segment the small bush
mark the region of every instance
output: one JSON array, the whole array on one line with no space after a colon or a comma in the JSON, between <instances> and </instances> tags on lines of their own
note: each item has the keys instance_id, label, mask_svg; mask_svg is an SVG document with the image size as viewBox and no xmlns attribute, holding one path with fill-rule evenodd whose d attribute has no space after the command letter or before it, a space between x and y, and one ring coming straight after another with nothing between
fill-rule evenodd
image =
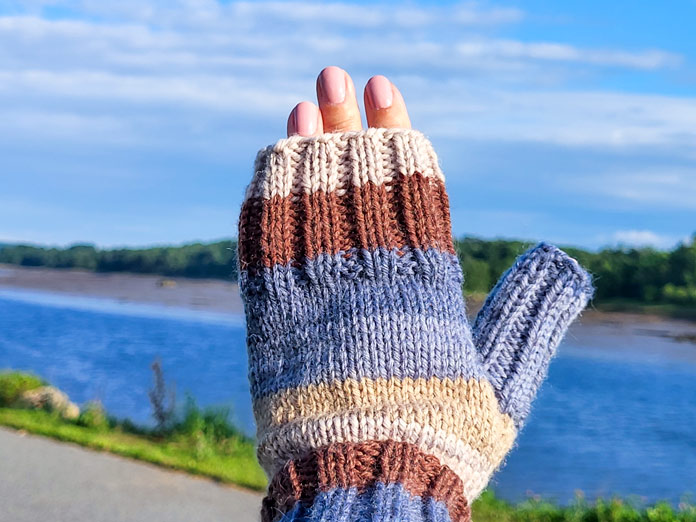
<instances>
[{"instance_id":1,"label":"small bush","mask_svg":"<svg viewBox=\"0 0 696 522\"><path fill-rule=\"evenodd\" d=\"M180 435L197 437L201 436L209 442L214 443L222 442L232 437L242 437L241 432L230 421L230 408L210 408L202 409L198 407L193 397L189 395L186 400L183 413L175 423L172 432Z\"/></svg>"},{"instance_id":2,"label":"small bush","mask_svg":"<svg viewBox=\"0 0 696 522\"><path fill-rule=\"evenodd\" d=\"M22 372L5 370L0 372L0 407L11 406L23 392L37 388L46 384L44 380L34 374Z\"/></svg>"},{"instance_id":3,"label":"small bush","mask_svg":"<svg viewBox=\"0 0 696 522\"><path fill-rule=\"evenodd\" d=\"M86 427L98 430L107 430L110 426L109 421L106 413L100 401L89 401L83 408L79 416L76 420L76 424Z\"/></svg>"}]
</instances>

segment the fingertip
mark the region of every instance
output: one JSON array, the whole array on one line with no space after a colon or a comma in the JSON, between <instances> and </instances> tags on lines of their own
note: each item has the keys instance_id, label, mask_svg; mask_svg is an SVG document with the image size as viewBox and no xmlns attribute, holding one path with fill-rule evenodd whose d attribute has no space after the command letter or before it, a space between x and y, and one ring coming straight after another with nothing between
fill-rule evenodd
<instances>
[{"instance_id":1,"label":"fingertip","mask_svg":"<svg viewBox=\"0 0 696 522\"><path fill-rule=\"evenodd\" d=\"M303 101L296 105L289 115L287 125L287 133L288 137L295 135L299 135L305 137L315 136L323 132L323 123L321 113L316 105L308 101Z\"/></svg>"},{"instance_id":2,"label":"fingertip","mask_svg":"<svg viewBox=\"0 0 696 522\"><path fill-rule=\"evenodd\" d=\"M336 66L329 66L322 70L317 79L317 97L324 124L324 132L343 132L360 130L362 126L360 112L355 94L355 89L350 75L344 70Z\"/></svg>"},{"instance_id":3,"label":"fingertip","mask_svg":"<svg viewBox=\"0 0 696 522\"><path fill-rule=\"evenodd\" d=\"M403 97L400 91L389 79L384 76L379 75L373 77L367 82L364 93L364 101L366 109L366 114L369 127L390 128L400 128L411 129L411 124Z\"/></svg>"}]
</instances>

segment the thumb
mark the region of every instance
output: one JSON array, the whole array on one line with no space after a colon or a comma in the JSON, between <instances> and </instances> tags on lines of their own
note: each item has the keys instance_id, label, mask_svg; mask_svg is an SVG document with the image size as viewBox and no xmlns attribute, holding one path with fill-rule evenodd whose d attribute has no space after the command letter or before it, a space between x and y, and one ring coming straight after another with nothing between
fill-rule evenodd
<instances>
[{"instance_id":1,"label":"thumb","mask_svg":"<svg viewBox=\"0 0 696 522\"><path fill-rule=\"evenodd\" d=\"M541 243L518 258L513 266L501 278L489 295L473 326L473 336L475 344L497 395L501 410L510 415L518 427L523 424L538 389L546 375L549 363L568 327L584 308L593 293L590 275L572 258L556 247Z\"/></svg>"}]
</instances>

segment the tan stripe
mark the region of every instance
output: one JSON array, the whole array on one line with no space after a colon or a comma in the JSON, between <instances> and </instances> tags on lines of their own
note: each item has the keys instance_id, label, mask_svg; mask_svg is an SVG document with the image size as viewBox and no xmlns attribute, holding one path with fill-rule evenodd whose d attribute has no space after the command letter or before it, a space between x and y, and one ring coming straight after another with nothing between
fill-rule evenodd
<instances>
[{"instance_id":1,"label":"tan stripe","mask_svg":"<svg viewBox=\"0 0 696 522\"><path fill-rule=\"evenodd\" d=\"M362 442L372 440L396 440L410 443L435 456L458 473L465 484L468 497L474 492L478 493L510 448L516 435L513 421L508 415L500 413L492 386L486 381L459 379L433 379L352 380L309 386L283 392L255 402L255 411L259 428L259 459L269 472L274 472L288 460L299 457L306 452L334 442Z\"/></svg>"},{"instance_id":2,"label":"tan stripe","mask_svg":"<svg viewBox=\"0 0 696 522\"><path fill-rule=\"evenodd\" d=\"M401 416L405 421L429 425L450 433L465 433L473 425L481 425L486 432L479 435L492 435L514 431L513 423L509 416L500 412L493 388L488 381L475 379L400 378L380 379L350 379L289 389L256 401L254 406L259 432L297 420L309 420L338 413L363 414L388 413ZM490 452L487 436L473 447L485 453Z\"/></svg>"},{"instance_id":3,"label":"tan stripe","mask_svg":"<svg viewBox=\"0 0 696 522\"><path fill-rule=\"evenodd\" d=\"M409 176L417 172L426 177L432 177L444 181L444 177L438 165L437 158L428 140L419 131L392 129L370 129L362 131L339 134L326 134L312 138L293 137L278 141L274 146L261 150L257 156L254 176L247 190L246 198L258 198L269 199L275 196L286 197L291 194L310 194L321 191L335 192L340 196L351 186L362 186L369 182L375 185L390 184L400 175Z\"/></svg>"}]
</instances>

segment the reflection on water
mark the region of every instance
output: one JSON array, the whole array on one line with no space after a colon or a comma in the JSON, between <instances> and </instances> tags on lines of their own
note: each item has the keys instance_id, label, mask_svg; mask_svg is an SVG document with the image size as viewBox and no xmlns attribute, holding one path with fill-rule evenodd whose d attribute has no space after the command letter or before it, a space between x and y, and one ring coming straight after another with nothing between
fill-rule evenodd
<instances>
[{"instance_id":1,"label":"reflection on water","mask_svg":"<svg viewBox=\"0 0 696 522\"><path fill-rule=\"evenodd\" d=\"M22 290L0 289L0 299L22 302L57 308L64 308L75 310L109 313L126 316L171 319L177 319L183 321L188 321L214 323L243 326L244 322L243 316L202 310L170 306L163 306L122 301L115 299L88 297L77 295L58 294L28 290Z\"/></svg>"},{"instance_id":2,"label":"reflection on water","mask_svg":"<svg viewBox=\"0 0 696 522\"><path fill-rule=\"evenodd\" d=\"M618 494L647 500L668 499L676 503L686 491L696 492L696 345L667 338L665 331L677 334L694 327L682 323L634 324L616 323L576 326L568 336L535 405L530 419L502 470L496 475L493 486L504 497L516 501L531 493L567 502L579 488L590 498ZM175 382L179 399L189 390L201 405L221 404L233 405L235 419L249 434L254 432L248 391L243 324L241 318L182 310L34 293L0 291L0 366L34 370L64 390L79 403L98 397L114 415L149 423L148 389L151 385L150 363L157 355L162 359L166 377Z\"/></svg>"}]
</instances>

